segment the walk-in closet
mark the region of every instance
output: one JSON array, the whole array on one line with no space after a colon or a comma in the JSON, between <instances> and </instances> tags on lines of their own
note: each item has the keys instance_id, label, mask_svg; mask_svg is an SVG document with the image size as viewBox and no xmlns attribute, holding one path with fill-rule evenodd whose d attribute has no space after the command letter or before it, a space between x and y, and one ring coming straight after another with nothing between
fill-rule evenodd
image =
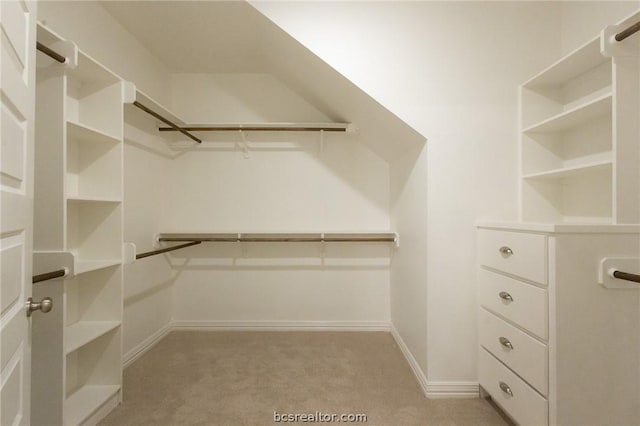
<instances>
[{"instance_id":1,"label":"walk-in closet","mask_svg":"<svg viewBox=\"0 0 640 426\"><path fill-rule=\"evenodd\" d=\"M106 425L259 425L285 423L346 423L380 425L640 425L640 1L337 1L48 1L0 0L1 49L0 424L45 426Z\"/></svg>"}]
</instances>

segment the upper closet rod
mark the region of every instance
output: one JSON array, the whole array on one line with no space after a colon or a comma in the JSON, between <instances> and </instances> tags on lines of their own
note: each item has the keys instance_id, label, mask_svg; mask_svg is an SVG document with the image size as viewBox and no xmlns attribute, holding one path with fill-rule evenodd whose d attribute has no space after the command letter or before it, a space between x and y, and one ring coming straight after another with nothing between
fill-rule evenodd
<instances>
[{"instance_id":1,"label":"upper closet rod","mask_svg":"<svg viewBox=\"0 0 640 426\"><path fill-rule=\"evenodd\" d=\"M67 58L39 42L36 42L36 47L37 49L50 57L60 63L65 63L67 59Z\"/></svg>"},{"instance_id":2,"label":"upper closet rod","mask_svg":"<svg viewBox=\"0 0 640 426\"><path fill-rule=\"evenodd\" d=\"M143 105L137 101L134 101L133 104L134 105L148 114L152 116L170 126L171 126L170 130L178 131L190 138L198 143L203 143L200 139L194 136L183 128L175 124L169 120L163 117L154 111Z\"/></svg>"},{"instance_id":3,"label":"upper closet rod","mask_svg":"<svg viewBox=\"0 0 640 426\"><path fill-rule=\"evenodd\" d=\"M201 241L193 241L188 243L175 246L156 250L142 253L136 255L136 260L167 252L168 252L196 245L201 244Z\"/></svg>"},{"instance_id":4,"label":"upper closet rod","mask_svg":"<svg viewBox=\"0 0 640 426\"><path fill-rule=\"evenodd\" d=\"M619 42L622 41L627 38L639 31L640 31L640 22L637 22L626 29L615 35L615 40Z\"/></svg>"}]
</instances>

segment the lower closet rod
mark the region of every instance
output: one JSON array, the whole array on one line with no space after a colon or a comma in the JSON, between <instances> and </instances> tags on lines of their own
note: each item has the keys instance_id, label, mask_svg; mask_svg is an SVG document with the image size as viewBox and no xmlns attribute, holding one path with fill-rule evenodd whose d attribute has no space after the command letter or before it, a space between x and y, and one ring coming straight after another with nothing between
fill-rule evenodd
<instances>
[{"instance_id":1,"label":"lower closet rod","mask_svg":"<svg viewBox=\"0 0 640 426\"><path fill-rule=\"evenodd\" d=\"M57 278L63 277L67 274L67 270L65 269L62 269L58 270L46 273L35 275L32 278L32 283L36 283Z\"/></svg>"},{"instance_id":2,"label":"lower closet rod","mask_svg":"<svg viewBox=\"0 0 640 426\"><path fill-rule=\"evenodd\" d=\"M172 251L196 245L201 244L201 241L193 241L188 243L156 250L142 253L136 255L136 259L140 259L163 253Z\"/></svg>"},{"instance_id":3,"label":"lower closet rod","mask_svg":"<svg viewBox=\"0 0 640 426\"><path fill-rule=\"evenodd\" d=\"M640 283L640 275L635 274L616 270L612 273L614 277L620 279L633 282Z\"/></svg>"},{"instance_id":4,"label":"lower closet rod","mask_svg":"<svg viewBox=\"0 0 640 426\"><path fill-rule=\"evenodd\" d=\"M246 237L227 238L205 237L191 237L187 238L179 237L160 237L158 241L165 242L178 242L182 241L207 242L395 242L394 237L369 237L357 238L327 237L323 238L309 237L310 238L304 237L299 238L293 237L256 238Z\"/></svg>"}]
</instances>

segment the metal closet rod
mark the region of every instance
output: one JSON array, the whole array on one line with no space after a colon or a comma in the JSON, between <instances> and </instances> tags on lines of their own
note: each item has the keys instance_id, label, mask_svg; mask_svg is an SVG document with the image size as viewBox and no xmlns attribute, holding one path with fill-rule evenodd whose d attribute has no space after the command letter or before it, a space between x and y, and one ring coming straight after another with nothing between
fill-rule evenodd
<instances>
[{"instance_id":1,"label":"metal closet rod","mask_svg":"<svg viewBox=\"0 0 640 426\"><path fill-rule=\"evenodd\" d=\"M35 274L32 278L32 283L34 284L40 282L57 278L64 277L67 273L66 269L59 269L61 270L56 270L54 271L36 275Z\"/></svg>"},{"instance_id":2,"label":"metal closet rod","mask_svg":"<svg viewBox=\"0 0 640 426\"><path fill-rule=\"evenodd\" d=\"M614 36L615 40L619 42L622 41L627 38L639 31L640 31L640 21L639 21Z\"/></svg>"},{"instance_id":3,"label":"metal closet rod","mask_svg":"<svg viewBox=\"0 0 640 426\"><path fill-rule=\"evenodd\" d=\"M356 238L326 237L236 237L232 238L222 237L161 237L157 239L161 242L178 242L182 241L205 242L395 242L395 237L369 237Z\"/></svg>"},{"instance_id":4,"label":"metal closet rod","mask_svg":"<svg viewBox=\"0 0 640 426\"><path fill-rule=\"evenodd\" d=\"M188 243L175 246L151 251L142 253L136 255L136 260L148 257L155 255L164 253L184 248L196 245L201 244L201 241L192 241Z\"/></svg>"},{"instance_id":5,"label":"metal closet rod","mask_svg":"<svg viewBox=\"0 0 640 426\"><path fill-rule=\"evenodd\" d=\"M56 52L43 44L39 42L36 42L36 46L37 50L38 50L60 63L65 63L67 58L64 56Z\"/></svg>"},{"instance_id":6,"label":"metal closet rod","mask_svg":"<svg viewBox=\"0 0 640 426\"><path fill-rule=\"evenodd\" d=\"M637 283L640 283L640 275L635 274L616 270L613 272L613 276L616 278Z\"/></svg>"},{"instance_id":7,"label":"metal closet rod","mask_svg":"<svg viewBox=\"0 0 640 426\"><path fill-rule=\"evenodd\" d=\"M137 101L134 101L133 104L134 105L148 114L152 116L170 126L171 131L178 131L185 135L191 139L198 143L202 143L202 140L196 137L183 128L177 125L164 117L147 107Z\"/></svg>"},{"instance_id":8,"label":"metal closet rod","mask_svg":"<svg viewBox=\"0 0 640 426\"><path fill-rule=\"evenodd\" d=\"M286 126L243 126L239 125L237 126L185 126L181 128L190 131L266 131L314 131L337 132L346 132L346 128L342 127L323 127L319 126L317 127L295 126L290 127ZM158 131L174 131L177 129L162 127Z\"/></svg>"}]
</instances>

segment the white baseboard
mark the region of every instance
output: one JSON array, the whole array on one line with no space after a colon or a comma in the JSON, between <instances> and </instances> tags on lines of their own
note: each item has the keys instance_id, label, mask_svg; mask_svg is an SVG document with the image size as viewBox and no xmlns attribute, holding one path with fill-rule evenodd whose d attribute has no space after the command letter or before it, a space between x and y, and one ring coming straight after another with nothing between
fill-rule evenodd
<instances>
[{"instance_id":1,"label":"white baseboard","mask_svg":"<svg viewBox=\"0 0 640 426\"><path fill-rule=\"evenodd\" d=\"M476 382L448 381L443 381L439 382L435 381L428 381L426 393L428 397L433 399L440 398L479 398L479 384Z\"/></svg>"},{"instance_id":2,"label":"white baseboard","mask_svg":"<svg viewBox=\"0 0 640 426\"><path fill-rule=\"evenodd\" d=\"M395 327L391 324L391 333L406 359L426 397L431 399L442 398L479 398L479 384L476 382L456 382L450 381L444 382L428 381L422 369Z\"/></svg>"},{"instance_id":3,"label":"white baseboard","mask_svg":"<svg viewBox=\"0 0 640 426\"><path fill-rule=\"evenodd\" d=\"M429 397L428 390L428 382L426 376L415 358L404 341L395 327L391 324L391 334L401 350L404 356L415 376L425 396Z\"/></svg>"},{"instance_id":4,"label":"white baseboard","mask_svg":"<svg viewBox=\"0 0 640 426\"><path fill-rule=\"evenodd\" d=\"M124 355L122 361L124 369L154 346L168 334L172 329L172 325L173 324L169 323L145 339L140 343L130 350Z\"/></svg>"},{"instance_id":5,"label":"white baseboard","mask_svg":"<svg viewBox=\"0 0 640 426\"><path fill-rule=\"evenodd\" d=\"M386 322L346 321L178 321L172 322L172 330L230 331L386 331L390 331L390 324Z\"/></svg>"}]
</instances>

